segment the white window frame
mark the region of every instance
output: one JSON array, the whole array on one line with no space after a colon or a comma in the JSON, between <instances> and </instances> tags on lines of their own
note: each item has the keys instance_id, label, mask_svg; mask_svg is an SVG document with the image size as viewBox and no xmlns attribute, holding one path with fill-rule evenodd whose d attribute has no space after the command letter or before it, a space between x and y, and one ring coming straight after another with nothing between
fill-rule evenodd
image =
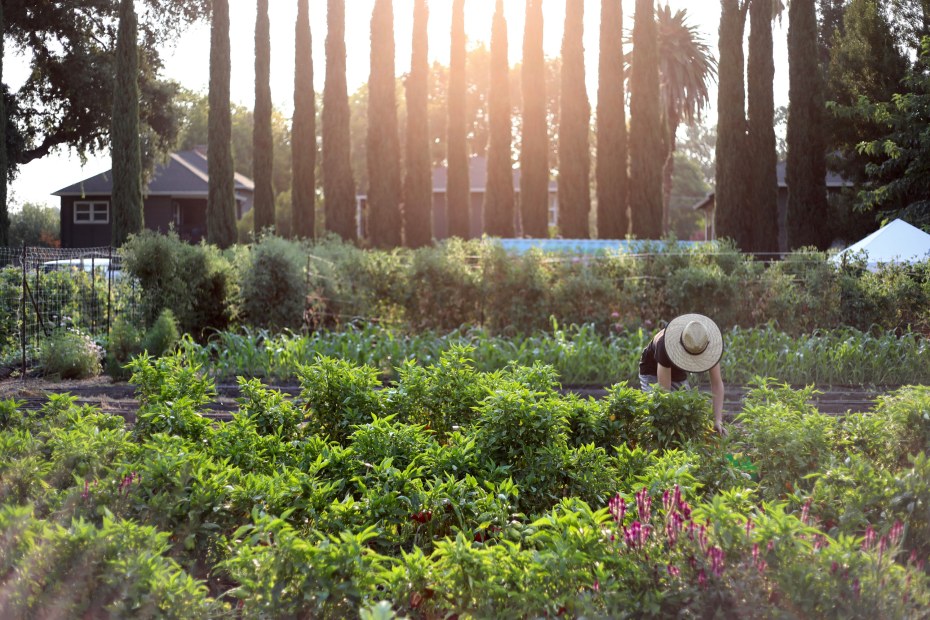
<instances>
[{"instance_id":1,"label":"white window frame","mask_svg":"<svg viewBox=\"0 0 930 620\"><path fill-rule=\"evenodd\" d=\"M75 225L101 225L110 223L110 205L109 201L75 201L73 208L73 221ZM80 219L78 215L84 215L88 219Z\"/></svg>"},{"instance_id":2,"label":"white window frame","mask_svg":"<svg viewBox=\"0 0 930 620\"><path fill-rule=\"evenodd\" d=\"M180 228L183 224L183 213L182 208L180 202L176 200L172 200L172 221L177 228Z\"/></svg>"}]
</instances>

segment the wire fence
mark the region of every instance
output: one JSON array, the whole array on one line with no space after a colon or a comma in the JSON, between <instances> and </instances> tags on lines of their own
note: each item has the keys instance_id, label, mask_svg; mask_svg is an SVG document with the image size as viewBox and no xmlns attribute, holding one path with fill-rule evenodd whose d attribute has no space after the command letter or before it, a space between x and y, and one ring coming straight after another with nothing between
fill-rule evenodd
<instances>
[{"instance_id":1,"label":"wire fence","mask_svg":"<svg viewBox=\"0 0 930 620\"><path fill-rule=\"evenodd\" d=\"M0 372L8 374L19 365L25 375L28 366L46 341L62 330L79 330L98 340L106 339L117 315L128 313L130 319L138 310L138 288L130 278L123 278L120 259L116 249L109 247L70 249L36 247L0 248Z\"/></svg>"}]
</instances>

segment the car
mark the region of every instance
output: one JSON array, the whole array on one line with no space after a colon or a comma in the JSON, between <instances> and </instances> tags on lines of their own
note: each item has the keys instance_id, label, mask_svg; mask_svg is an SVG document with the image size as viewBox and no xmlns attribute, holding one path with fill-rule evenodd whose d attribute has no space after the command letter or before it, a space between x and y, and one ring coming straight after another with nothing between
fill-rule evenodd
<instances>
[{"instance_id":1,"label":"car","mask_svg":"<svg viewBox=\"0 0 930 620\"><path fill-rule=\"evenodd\" d=\"M113 280L118 280L121 276L121 272L120 265L114 261L112 266L109 258L99 257L80 257L78 258L64 259L47 261L42 263L42 270L47 273L55 271L71 269L78 270L82 270L89 273L93 270L103 277L108 273Z\"/></svg>"}]
</instances>

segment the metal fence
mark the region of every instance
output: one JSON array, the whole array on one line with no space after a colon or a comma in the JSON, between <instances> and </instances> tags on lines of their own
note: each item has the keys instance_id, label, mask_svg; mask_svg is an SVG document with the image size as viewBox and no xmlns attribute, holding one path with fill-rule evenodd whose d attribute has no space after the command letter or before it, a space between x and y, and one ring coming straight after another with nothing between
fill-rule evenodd
<instances>
[{"instance_id":1,"label":"metal fence","mask_svg":"<svg viewBox=\"0 0 930 620\"><path fill-rule=\"evenodd\" d=\"M25 247L21 248L0 248L0 366L10 372L13 367L20 366L24 375L29 363L44 341L63 329L79 330L100 341L105 340L117 315L124 312L135 313L137 288L129 278L123 278L118 251L110 247L71 249Z\"/></svg>"}]
</instances>

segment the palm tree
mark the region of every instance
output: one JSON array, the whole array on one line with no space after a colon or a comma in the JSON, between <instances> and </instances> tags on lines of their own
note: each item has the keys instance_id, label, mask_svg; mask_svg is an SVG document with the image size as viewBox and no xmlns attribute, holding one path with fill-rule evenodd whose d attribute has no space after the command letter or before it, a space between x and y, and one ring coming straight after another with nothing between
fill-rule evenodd
<instances>
[{"instance_id":1,"label":"palm tree","mask_svg":"<svg viewBox=\"0 0 930 620\"><path fill-rule=\"evenodd\" d=\"M663 232L669 231L669 204L676 146L676 132L682 121L691 124L699 118L709 102L708 86L711 81L716 79L716 61L709 46L701 37L696 27L687 23L688 16L685 8L674 12L667 5L657 9L660 85L660 98L663 114L663 124L666 130L665 153L665 162L663 170Z\"/></svg>"}]
</instances>

